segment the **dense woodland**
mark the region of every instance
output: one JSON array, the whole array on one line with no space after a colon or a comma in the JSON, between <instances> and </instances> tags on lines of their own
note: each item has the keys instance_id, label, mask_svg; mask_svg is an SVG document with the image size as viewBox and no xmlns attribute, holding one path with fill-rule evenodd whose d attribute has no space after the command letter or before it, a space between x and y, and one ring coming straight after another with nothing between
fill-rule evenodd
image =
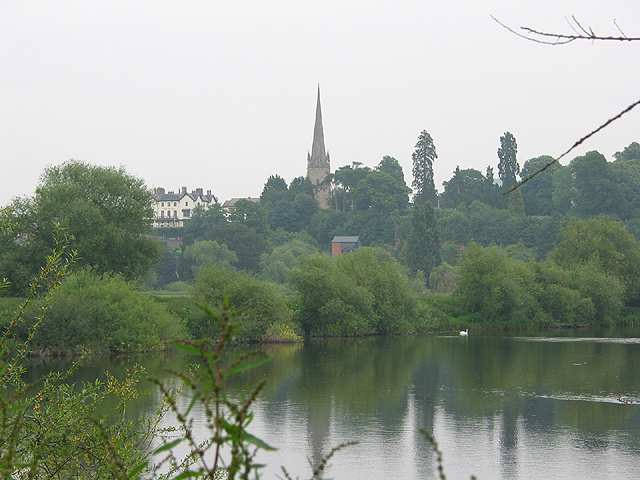
<instances>
[{"instance_id":1,"label":"dense woodland","mask_svg":"<svg viewBox=\"0 0 640 480\"><path fill-rule=\"evenodd\" d=\"M500 138L496 177L490 165L484 172L456 167L440 193L435 190L432 165L438 159L433 139L423 130L414 149L411 189L397 159L386 156L372 168L356 162L339 168L325 180L331 185L330 209L320 209L308 180L301 176L288 182L275 173L266 180L259 203L241 199L234 213L227 215L220 206L196 210L184 229L150 229L152 194L140 179L131 176L122 168L100 167L73 160L45 170L33 197L16 199L2 210L0 277L8 279L0 306L7 316L16 297L24 297L60 236L70 236L68 251L74 254L69 277L53 298L51 311L32 343L34 350L54 352L77 351L83 349L117 351L157 349L166 338L216 336L216 326L193 303L219 305L229 296L243 322L240 339L292 340L304 335L349 335L410 333L468 326L521 328L539 326L601 324L637 320L640 301L640 146L636 141L615 154L613 163L594 150L563 166L544 155L518 164L516 139L508 131ZM335 235L359 235L363 246L358 252L332 260L327 254ZM36 302L15 334L25 339L39 306ZM181 237L182 248L165 248L157 238ZM507 195L504 190L544 169Z\"/></svg>"}]
</instances>

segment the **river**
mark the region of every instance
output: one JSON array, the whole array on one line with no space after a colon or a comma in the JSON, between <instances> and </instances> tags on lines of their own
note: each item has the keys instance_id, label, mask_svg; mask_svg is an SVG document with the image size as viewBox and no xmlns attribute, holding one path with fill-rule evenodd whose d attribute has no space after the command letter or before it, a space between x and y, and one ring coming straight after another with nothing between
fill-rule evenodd
<instances>
[{"instance_id":1,"label":"river","mask_svg":"<svg viewBox=\"0 0 640 480\"><path fill-rule=\"evenodd\" d=\"M310 478L309 459L317 458L343 442L355 441L359 444L343 448L331 460L325 477L338 479L412 479L437 478L434 452L421 433L421 428L432 432L443 454L447 479L468 479L473 474L479 479L569 479L640 478L640 328L598 330L559 330L531 333L471 332L467 338L456 335L319 340L303 345L269 346L270 360L266 365L237 377L231 388L250 385L266 377L267 385L254 407L255 417L249 431L279 450L261 453L258 460L267 464L262 478L284 478L279 466L285 466L292 478ZM105 369L121 377L124 369L137 362L152 376L169 379L163 367L182 368L187 361L181 352L88 360L76 379L80 381L100 377ZM133 416L153 412L161 398L149 382L150 395L137 401L137 411L128 411Z\"/></svg>"}]
</instances>

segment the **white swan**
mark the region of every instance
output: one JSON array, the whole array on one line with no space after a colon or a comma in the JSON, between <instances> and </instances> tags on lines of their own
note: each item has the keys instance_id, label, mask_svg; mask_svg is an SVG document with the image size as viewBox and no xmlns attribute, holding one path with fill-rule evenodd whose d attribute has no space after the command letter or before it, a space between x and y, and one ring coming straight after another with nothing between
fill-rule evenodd
<instances>
[{"instance_id":1,"label":"white swan","mask_svg":"<svg viewBox=\"0 0 640 480\"><path fill-rule=\"evenodd\" d=\"M468 336L468 329L463 330L465 331L461 331L458 333L462 336Z\"/></svg>"}]
</instances>

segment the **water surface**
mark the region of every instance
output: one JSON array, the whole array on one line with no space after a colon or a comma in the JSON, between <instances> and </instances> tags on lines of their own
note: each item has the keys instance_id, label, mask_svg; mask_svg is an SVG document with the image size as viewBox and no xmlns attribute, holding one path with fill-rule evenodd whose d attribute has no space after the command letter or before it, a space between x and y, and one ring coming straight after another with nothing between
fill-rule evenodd
<instances>
[{"instance_id":1,"label":"water surface","mask_svg":"<svg viewBox=\"0 0 640 480\"><path fill-rule=\"evenodd\" d=\"M270 347L272 358L265 366L240 376L231 387L241 389L266 377L268 382L255 407L256 418L249 431L280 450L261 454L259 460L268 464L263 478L284 478L279 466L284 465L293 478L310 478L309 462L343 442L358 441L358 445L343 449L332 458L326 477L342 479L436 478L435 456L420 431L425 428L433 433L443 452L447 479L469 478L472 474L481 479L563 479L640 478L640 329L595 330L578 330L535 333L470 332L469 338L451 335L314 341L307 344ZM79 376L89 380L106 368L115 374L135 362L143 363L151 375L169 378L163 367L180 368L187 360L178 353L90 360ZM129 412L130 416L152 411L160 400L155 389L151 395L138 402L138 412Z\"/></svg>"}]
</instances>

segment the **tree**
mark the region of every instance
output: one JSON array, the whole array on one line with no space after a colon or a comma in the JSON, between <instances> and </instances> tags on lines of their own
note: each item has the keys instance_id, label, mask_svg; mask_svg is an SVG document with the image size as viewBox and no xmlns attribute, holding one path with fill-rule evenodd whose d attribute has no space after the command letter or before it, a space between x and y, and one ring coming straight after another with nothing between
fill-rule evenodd
<instances>
[{"instance_id":1,"label":"tree","mask_svg":"<svg viewBox=\"0 0 640 480\"><path fill-rule=\"evenodd\" d=\"M618 186L610 165L602 154L596 151L591 151L582 156L574 158L570 164L572 172L575 209L578 214L585 217L596 216L601 214L614 215L619 213L618 208L621 200L618 193Z\"/></svg>"},{"instance_id":2,"label":"tree","mask_svg":"<svg viewBox=\"0 0 640 480\"><path fill-rule=\"evenodd\" d=\"M208 208L199 205L194 209L191 217L183 228L183 244L188 245L194 243L195 241L209 238L215 226L221 223L227 223L227 219L224 211L217 202Z\"/></svg>"},{"instance_id":3,"label":"tree","mask_svg":"<svg viewBox=\"0 0 640 480\"><path fill-rule=\"evenodd\" d=\"M501 199L500 189L495 180L494 172L493 167L487 166L483 191L480 201L490 206L494 207L498 207Z\"/></svg>"},{"instance_id":4,"label":"tree","mask_svg":"<svg viewBox=\"0 0 640 480\"><path fill-rule=\"evenodd\" d=\"M380 171L372 171L364 178L358 182L351 195L354 201L357 210L365 210L369 208L381 213L389 213L396 209L405 209L408 205L408 188L391 175Z\"/></svg>"},{"instance_id":5,"label":"tree","mask_svg":"<svg viewBox=\"0 0 640 480\"><path fill-rule=\"evenodd\" d=\"M625 287L626 301L635 305L640 305L640 244L626 229L623 224L609 217L604 216L587 220L572 218L561 231L563 239L557 247L550 253L549 258L553 260L567 270L591 263L599 265L605 274L617 277Z\"/></svg>"},{"instance_id":6,"label":"tree","mask_svg":"<svg viewBox=\"0 0 640 480\"><path fill-rule=\"evenodd\" d=\"M310 244L299 239L294 239L282 245L276 246L270 254L266 253L262 254L260 261L261 271L261 278L283 284L287 282L288 278L288 271L299 266L300 257L317 253L317 248Z\"/></svg>"},{"instance_id":7,"label":"tree","mask_svg":"<svg viewBox=\"0 0 640 480\"><path fill-rule=\"evenodd\" d=\"M244 198L238 200L234 206L235 208L234 212L229 215L229 220L244 223L255 232L264 236L267 237L270 231L270 226L267 217L267 213L262 204Z\"/></svg>"},{"instance_id":8,"label":"tree","mask_svg":"<svg viewBox=\"0 0 640 480\"><path fill-rule=\"evenodd\" d=\"M217 241L205 240L196 242L186 247L184 251L183 256L185 263L191 266L193 277L196 277L200 269L212 265L216 265L227 270L235 270L234 264L238 262L238 256L224 244L220 245Z\"/></svg>"},{"instance_id":9,"label":"tree","mask_svg":"<svg viewBox=\"0 0 640 480\"><path fill-rule=\"evenodd\" d=\"M637 142L632 142L629 146L625 147L625 149L621 152L615 152L614 156L616 160L640 160L640 144Z\"/></svg>"},{"instance_id":10,"label":"tree","mask_svg":"<svg viewBox=\"0 0 640 480\"><path fill-rule=\"evenodd\" d=\"M300 176L293 179L289 185L289 192L295 197L297 194L302 193L313 197L314 193L314 189L310 179L305 176Z\"/></svg>"},{"instance_id":11,"label":"tree","mask_svg":"<svg viewBox=\"0 0 640 480\"><path fill-rule=\"evenodd\" d=\"M617 183L619 194L619 200L618 211L621 218L625 220L640 218L640 144L633 142L621 152L614 153L616 160L611 164L611 168Z\"/></svg>"},{"instance_id":12,"label":"tree","mask_svg":"<svg viewBox=\"0 0 640 480\"><path fill-rule=\"evenodd\" d=\"M502 182L503 189L507 190L516 185L517 181L516 177L519 173L520 169L517 159L517 145L515 137L511 133L507 131L504 135L500 137L500 141L501 145L498 150L499 164L498 163L499 177Z\"/></svg>"},{"instance_id":13,"label":"tree","mask_svg":"<svg viewBox=\"0 0 640 480\"><path fill-rule=\"evenodd\" d=\"M437 158L436 149L431 135L424 129L419 136L412 155L413 167L413 181L412 186L414 190L414 205L418 206L430 201L435 207L437 204L437 196L434 181L433 163Z\"/></svg>"},{"instance_id":14,"label":"tree","mask_svg":"<svg viewBox=\"0 0 640 480\"><path fill-rule=\"evenodd\" d=\"M433 207L428 204L425 204L418 207L414 210L411 231L407 240L406 249L406 263L411 273L414 275L421 270L427 279L433 268L437 267L441 262L440 251L441 246L439 236L439 232L436 221Z\"/></svg>"},{"instance_id":15,"label":"tree","mask_svg":"<svg viewBox=\"0 0 640 480\"><path fill-rule=\"evenodd\" d=\"M333 175L333 180L334 186L332 194L334 203L336 210L340 210L344 212L355 209L355 207L351 194L359 182L367 176L372 170L368 167L362 167L362 164L358 162L353 162L351 166L344 166L339 168Z\"/></svg>"},{"instance_id":16,"label":"tree","mask_svg":"<svg viewBox=\"0 0 640 480\"><path fill-rule=\"evenodd\" d=\"M91 266L96 274L111 272L123 275L128 280L138 279L150 269L161 255L161 248L158 242L143 235L149 231L153 216L153 196L142 180L128 174L124 168L96 166L78 160L70 160L58 166L47 167L42 174L34 196L30 198L17 200L14 205L19 227L15 232L20 236L22 261L27 267L31 275L39 269L46 253L54 243L54 221L67 233L74 237L72 248L77 251L76 268Z\"/></svg>"},{"instance_id":17,"label":"tree","mask_svg":"<svg viewBox=\"0 0 640 480\"><path fill-rule=\"evenodd\" d=\"M469 205L475 200L483 201L483 192L486 180L480 171L473 169L466 169L462 170L457 166L452 178L448 181L443 182L444 191L440 196L441 204L443 208L455 208L462 203Z\"/></svg>"},{"instance_id":18,"label":"tree","mask_svg":"<svg viewBox=\"0 0 640 480\"><path fill-rule=\"evenodd\" d=\"M522 194L524 198L525 209L526 215L551 215L553 211L553 205L552 200L554 188L553 179L553 175L561 166L557 163L553 163L543 171L521 186ZM545 155L527 160L524 164L520 172L521 178L526 178L532 175L554 160L551 156Z\"/></svg>"},{"instance_id":19,"label":"tree","mask_svg":"<svg viewBox=\"0 0 640 480\"><path fill-rule=\"evenodd\" d=\"M135 283L125 281L121 276L109 274L97 275L89 269L84 269L70 275L54 293L46 316L33 338L32 347L37 351L52 353L77 353L81 351L108 352L141 351L164 348L162 342L181 337L185 334L181 323L151 297L139 293L138 288ZM25 322L17 331L17 337L27 341L31 327L36 323L41 307L39 303L27 311Z\"/></svg>"},{"instance_id":20,"label":"tree","mask_svg":"<svg viewBox=\"0 0 640 480\"><path fill-rule=\"evenodd\" d=\"M456 276L457 288L456 292L457 302L464 313L471 314L474 320L486 325L505 327L510 324L522 325L527 321L534 318L537 304L535 295L534 272L533 264L509 260L505 251L494 245L484 248L472 241L464 251Z\"/></svg>"},{"instance_id":21,"label":"tree","mask_svg":"<svg viewBox=\"0 0 640 480\"><path fill-rule=\"evenodd\" d=\"M389 156L384 156L377 166L376 165L375 170L391 175L399 183L406 185L403 171L402 167L396 158Z\"/></svg>"},{"instance_id":22,"label":"tree","mask_svg":"<svg viewBox=\"0 0 640 480\"><path fill-rule=\"evenodd\" d=\"M216 224L207 240L215 240L219 245L226 244L229 249L236 254L238 259L237 266L238 268L253 272L259 272L260 255L267 250L266 242L263 236L250 229L247 225L237 222Z\"/></svg>"}]
</instances>

